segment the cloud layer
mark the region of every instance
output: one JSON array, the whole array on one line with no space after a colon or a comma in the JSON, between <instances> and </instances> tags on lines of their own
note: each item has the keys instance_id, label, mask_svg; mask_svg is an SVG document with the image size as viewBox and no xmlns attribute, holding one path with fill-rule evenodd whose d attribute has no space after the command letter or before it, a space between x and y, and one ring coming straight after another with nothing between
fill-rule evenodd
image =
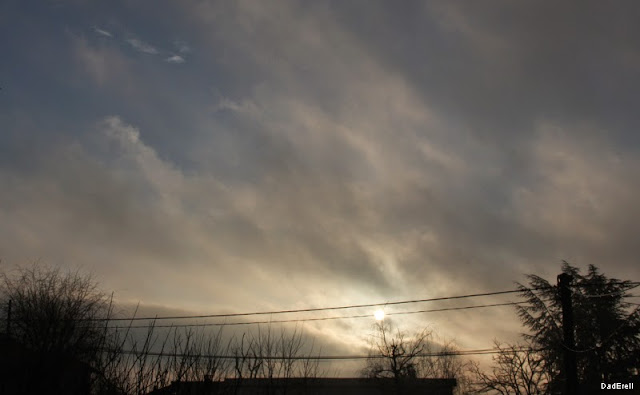
<instances>
[{"instance_id":1,"label":"cloud layer","mask_svg":"<svg viewBox=\"0 0 640 395\"><path fill-rule=\"evenodd\" d=\"M0 185L0 259L14 265L38 259L62 266L84 265L124 302L140 300L152 305L198 312L248 311L378 302L510 289L529 272L554 280L563 259L582 267L594 263L610 276L639 281L637 234L640 159L634 103L640 54L630 16L637 5L589 3L577 10L531 2L482 6L444 2L392 4L388 2L313 3L187 2L159 5L152 19L141 5L119 5L108 23L99 19L100 9L78 4L59 12L72 30L15 5L11 12L40 23L22 26L24 37L61 53L48 67L7 43L7 49L23 68L1 93L8 104L1 118L9 132L1 138ZM514 338L520 329L511 309L411 316L397 322L405 328L430 325L467 348L490 348L493 337ZM347 320L309 325L306 329L346 352L360 352L371 321ZM103 28L83 26L78 16L90 16Z\"/></svg>"}]
</instances>

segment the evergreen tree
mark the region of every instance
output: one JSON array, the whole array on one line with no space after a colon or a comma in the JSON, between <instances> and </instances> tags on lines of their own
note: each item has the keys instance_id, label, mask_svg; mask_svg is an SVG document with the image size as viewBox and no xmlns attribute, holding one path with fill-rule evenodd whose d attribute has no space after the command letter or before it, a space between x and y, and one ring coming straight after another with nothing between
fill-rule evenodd
<instances>
[{"instance_id":1,"label":"evergreen tree","mask_svg":"<svg viewBox=\"0 0 640 395\"><path fill-rule=\"evenodd\" d=\"M579 269L563 261L562 272L572 276L571 290L575 328L575 344L579 382L590 389L602 382L612 382L628 379L632 374L636 374L640 365L640 315L637 307L626 301L630 290L639 285L634 282L611 279L600 273L597 267L590 265L586 275L582 275ZM545 366L551 379L548 387L551 393L563 388L562 365L563 348L562 308L558 287L535 275L527 275L529 285L518 284L522 296L528 303L517 307L519 317L530 331L525 337L534 348L545 349L541 353L546 361Z\"/></svg>"}]
</instances>

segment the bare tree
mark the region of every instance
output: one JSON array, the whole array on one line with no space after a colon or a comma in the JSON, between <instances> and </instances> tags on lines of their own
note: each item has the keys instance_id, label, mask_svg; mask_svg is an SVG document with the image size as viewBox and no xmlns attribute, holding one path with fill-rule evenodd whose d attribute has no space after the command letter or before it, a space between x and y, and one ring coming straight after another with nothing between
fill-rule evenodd
<instances>
[{"instance_id":1,"label":"bare tree","mask_svg":"<svg viewBox=\"0 0 640 395\"><path fill-rule=\"evenodd\" d=\"M303 358L299 359L298 363L295 367L296 371L295 375L302 378L307 379L313 379L318 377L324 374L319 367L319 360L316 358L314 358L314 348L315 344L313 340L309 350ZM320 351L317 353L320 354Z\"/></svg>"},{"instance_id":2,"label":"bare tree","mask_svg":"<svg viewBox=\"0 0 640 395\"><path fill-rule=\"evenodd\" d=\"M298 327L288 331L283 327L275 332L270 324L266 329L259 327L256 332L245 333L232 341L230 352L233 356L233 369L235 381L238 386L242 386L243 379L262 379L264 386L261 390L268 394L284 392L286 393L290 378L303 378L305 383L323 374L319 368L318 360L314 356L313 342L308 348L302 330Z\"/></svg>"},{"instance_id":3,"label":"bare tree","mask_svg":"<svg viewBox=\"0 0 640 395\"><path fill-rule=\"evenodd\" d=\"M94 392L100 394L136 394L145 393L154 388L159 388L166 385L169 379L165 361L155 357L152 353L158 339L155 329L155 322L152 322L140 339L131 332L131 324L123 330L119 327L107 327L111 337L111 345L103 348L99 364L103 377L96 383ZM167 345L169 338L167 333L158 351L163 352Z\"/></svg>"},{"instance_id":4,"label":"bare tree","mask_svg":"<svg viewBox=\"0 0 640 395\"><path fill-rule=\"evenodd\" d=\"M396 388L396 392L402 392L403 383L416 378L434 378L455 379L457 383L456 388L456 393L465 393L468 389L468 379L469 363L461 359L457 352L457 348L452 340L436 340L432 331L427 328L421 330L410 336L398 329L394 329L390 322L381 321L374 325L375 332L369 339L370 348L369 355L365 367L361 372L364 377L392 379Z\"/></svg>"},{"instance_id":5,"label":"bare tree","mask_svg":"<svg viewBox=\"0 0 640 395\"><path fill-rule=\"evenodd\" d=\"M427 378L432 378L455 379L457 383L453 394L467 394L471 389L471 385L470 374L473 366L470 361L462 359L459 353L459 349L453 340L449 339L438 339L437 341L430 339L426 344L424 354L418 360L418 377Z\"/></svg>"},{"instance_id":6,"label":"bare tree","mask_svg":"<svg viewBox=\"0 0 640 395\"><path fill-rule=\"evenodd\" d=\"M186 381L210 382L223 380L228 374L230 366L229 361L225 356L229 347L222 342L223 326L217 332L196 331L191 328L184 329L172 328L163 336L157 335L154 323L151 323L143 337L134 336L127 330L119 337L125 340L120 343L118 348L112 351L113 360L109 365L108 374L109 382L114 384L121 394L143 394L153 390Z\"/></svg>"},{"instance_id":7,"label":"bare tree","mask_svg":"<svg viewBox=\"0 0 640 395\"><path fill-rule=\"evenodd\" d=\"M123 394L144 394L157 389L177 384L173 389L181 391L180 383L186 381L208 382L221 381L227 377L269 379L270 385L265 390L270 393L286 384L286 378L298 377L316 378L320 373L317 359L313 359L313 347L306 347L302 330L297 327L290 331L282 330L276 333L269 327L223 341L223 326L217 331L171 328L162 333L152 321L142 334L132 325L138 309L125 327L112 325L113 311L112 299L100 292L90 276L83 276L76 272L63 273L57 269L35 266L18 270L16 275L0 274L2 302L12 301L11 327L12 336L32 353L24 358L47 362L37 366L37 381L43 387L26 389L35 393L51 391L62 393ZM80 390L58 389L47 380L62 376L67 359L80 362L90 369L90 382Z\"/></svg>"},{"instance_id":8,"label":"bare tree","mask_svg":"<svg viewBox=\"0 0 640 395\"><path fill-rule=\"evenodd\" d=\"M432 335L430 330L425 329L417 333L411 338L397 328L394 334L390 322L381 321L375 324L376 333L369 339L370 347L370 355L362 372L365 377L374 378L393 378L396 382L404 378L416 378L418 374L418 363L420 355L423 354L427 347L427 343Z\"/></svg>"},{"instance_id":9,"label":"bare tree","mask_svg":"<svg viewBox=\"0 0 640 395\"><path fill-rule=\"evenodd\" d=\"M477 364L473 364L473 372L477 382L476 392L497 392L501 394L531 395L546 394L548 384L551 378L550 372L542 354L532 351L529 344L501 344L496 341L495 346L500 352L493 357L494 365L490 373L483 372Z\"/></svg>"},{"instance_id":10,"label":"bare tree","mask_svg":"<svg viewBox=\"0 0 640 395\"><path fill-rule=\"evenodd\" d=\"M258 340L257 340L252 336L247 337L245 332L241 337L233 339L231 348L234 358L234 370L235 378L240 381L245 378L253 379L258 377L261 370L264 359L262 350Z\"/></svg>"},{"instance_id":11,"label":"bare tree","mask_svg":"<svg viewBox=\"0 0 640 395\"><path fill-rule=\"evenodd\" d=\"M77 381L82 375L85 382L81 385L88 385L88 379L95 371L102 347L110 342L103 322L111 316L111 305L109 297L99 290L95 281L89 275L82 275L78 272L63 272L59 269L46 267L37 264L26 268L17 269L13 275L6 273L0 274L2 302L11 301L11 316L8 328L12 339L26 349L30 356L20 363L26 364L23 368L38 376L37 382L51 390L63 386L65 391L71 392L70 385L64 377L71 371L78 372L82 370L83 374L75 374Z\"/></svg>"},{"instance_id":12,"label":"bare tree","mask_svg":"<svg viewBox=\"0 0 640 395\"><path fill-rule=\"evenodd\" d=\"M5 273L1 273L3 299L12 301L12 311L10 329L13 337L33 350L48 352L69 353L79 357L95 351L95 345L102 340L103 332L100 320L108 317L110 313L108 296L98 290L97 285L90 276L83 276L76 272L63 273L58 269L35 265L27 268L19 269L14 277Z\"/></svg>"}]
</instances>

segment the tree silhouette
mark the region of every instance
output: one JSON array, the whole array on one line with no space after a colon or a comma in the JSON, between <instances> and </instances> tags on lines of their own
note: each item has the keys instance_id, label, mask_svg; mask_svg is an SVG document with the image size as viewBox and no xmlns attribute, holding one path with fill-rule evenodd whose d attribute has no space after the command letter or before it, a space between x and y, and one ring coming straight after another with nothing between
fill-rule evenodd
<instances>
[{"instance_id":1,"label":"tree silhouette","mask_svg":"<svg viewBox=\"0 0 640 395\"><path fill-rule=\"evenodd\" d=\"M375 324L375 333L369 341L371 347L370 354L365 367L362 372L363 376L371 378L391 378L397 381L406 378L416 378L418 374L418 360L421 354L423 354L427 347L427 343L431 336L431 331L425 329L410 338L403 332L398 329L394 332L390 322L383 320Z\"/></svg>"},{"instance_id":2,"label":"tree silhouette","mask_svg":"<svg viewBox=\"0 0 640 395\"><path fill-rule=\"evenodd\" d=\"M586 275L581 275L579 269L563 261L562 272L574 277L571 287L575 326L575 342L579 380L586 388L595 388L602 382L609 382L629 378L633 370L640 368L640 317L637 310L624 299L629 296L628 291L636 286L632 282L608 278L599 272L597 267L590 265ZM564 352L562 322L562 308L558 288L537 275L528 275L529 285L517 284L522 296L527 303L517 307L518 316L531 333L523 335L533 348L540 349L550 380L549 388L552 392L563 387L562 357ZM537 291L531 290L535 288L543 288Z\"/></svg>"},{"instance_id":3,"label":"tree silhouette","mask_svg":"<svg viewBox=\"0 0 640 395\"><path fill-rule=\"evenodd\" d=\"M459 358L455 353L457 349L452 341L436 341L433 332L427 328L418 331L411 336L397 328L394 328L390 321L383 320L374 324L374 332L368 340L370 347L369 354L364 367L360 372L363 377L379 379L387 379L393 382L395 393L401 393L406 383L410 385L412 379L423 378L456 379L458 384L464 384L456 386L456 393L465 390L467 381L465 374L468 370L468 365Z\"/></svg>"},{"instance_id":4,"label":"tree silhouette","mask_svg":"<svg viewBox=\"0 0 640 395\"><path fill-rule=\"evenodd\" d=\"M162 388L170 388L173 394L191 391L188 386L182 387L184 383L203 382L203 388L213 388L213 383L232 377L240 385L243 378L264 380L266 392L286 390L287 379L295 377L312 380L323 374L315 357L314 344L307 344L301 328L273 330L271 326L223 341L223 325L216 331L172 327L160 333L153 320L142 334L131 332L133 319L125 326L109 325L112 314L111 299L101 292L91 277L38 265L18 270L12 275L0 272L0 300L6 307L12 301L10 325L12 345L17 345L11 355L21 357L16 361L7 359L4 343L0 344L0 366L16 365L12 371L21 374L13 376L0 368L0 393L109 394L142 394ZM4 320L9 319L5 309ZM4 342L6 336L0 338Z\"/></svg>"},{"instance_id":5,"label":"tree silhouette","mask_svg":"<svg viewBox=\"0 0 640 395\"><path fill-rule=\"evenodd\" d=\"M0 274L3 304L11 300L11 317L7 326L11 336L11 341L23 348L26 355L15 363L21 365L22 369L32 377L37 377L37 382L51 392L58 390L71 393L73 385L62 379L68 371L76 372L77 381L86 381L81 385L86 385L89 377L101 356L101 350L109 340L103 319L108 318L111 310L109 298L98 290L97 285L89 276L83 276L76 272L63 273L58 269L48 268L38 265L20 269L14 276L4 273ZM5 319L9 320L7 313Z\"/></svg>"},{"instance_id":6,"label":"tree silhouette","mask_svg":"<svg viewBox=\"0 0 640 395\"><path fill-rule=\"evenodd\" d=\"M550 379L544 358L540 353L530 351L530 344L526 343L516 344L502 344L496 341L495 346L500 352L493 357L494 365L489 373L482 370L477 363L473 364L471 369L476 379L476 392L496 392L503 395L515 394L520 395L538 395L547 393L547 386Z\"/></svg>"}]
</instances>

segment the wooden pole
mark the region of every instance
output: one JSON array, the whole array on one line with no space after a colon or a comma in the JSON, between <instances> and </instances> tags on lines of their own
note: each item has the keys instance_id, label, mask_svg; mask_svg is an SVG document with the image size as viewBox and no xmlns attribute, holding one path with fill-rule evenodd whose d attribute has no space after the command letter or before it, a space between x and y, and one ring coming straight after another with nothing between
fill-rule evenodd
<instances>
[{"instance_id":1,"label":"wooden pole","mask_svg":"<svg viewBox=\"0 0 640 395\"><path fill-rule=\"evenodd\" d=\"M561 273L557 278L560 293L562 308L562 315L563 333L564 339L563 343L565 387L565 394L570 395L577 395L578 391L577 368L573 314L570 284L573 279L572 276L566 273Z\"/></svg>"},{"instance_id":2,"label":"wooden pole","mask_svg":"<svg viewBox=\"0 0 640 395\"><path fill-rule=\"evenodd\" d=\"M11 319L12 305L12 301L10 298L8 302L7 316L6 327L6 332L8 338L11 334Z\"/></svg>"}]
</instances>

